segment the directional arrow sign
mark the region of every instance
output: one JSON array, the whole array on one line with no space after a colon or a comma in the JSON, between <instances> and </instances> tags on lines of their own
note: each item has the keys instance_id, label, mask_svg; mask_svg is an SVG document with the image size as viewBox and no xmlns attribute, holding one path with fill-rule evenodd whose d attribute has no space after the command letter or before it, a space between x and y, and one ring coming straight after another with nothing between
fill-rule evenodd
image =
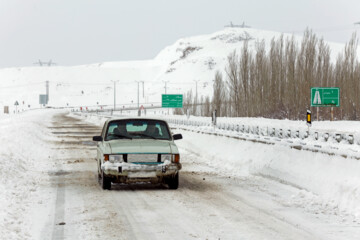
<instances>
[{"instance_id":1,"label":"directional arrow sign","mask_svg":"<svg viewBox=\"0 0 360 240\"><path fill-rule=\"evenodd\" d=\"M340 105L340 88L311 88L311 106L314 107L339 107Z\"/></svg>"}]
</instances>

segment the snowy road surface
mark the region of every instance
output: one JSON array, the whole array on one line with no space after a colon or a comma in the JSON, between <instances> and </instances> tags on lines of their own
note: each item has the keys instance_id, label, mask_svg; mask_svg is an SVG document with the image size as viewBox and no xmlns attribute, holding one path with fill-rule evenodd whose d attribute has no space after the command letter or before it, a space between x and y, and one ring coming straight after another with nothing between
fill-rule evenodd
<instances>
[{"instance_id":1,"label":"snowy road surface","mask_svg":"<svg viewBox=\"0 0 360 240\"><path fill-rule=\"evenodd\" d=\"M184 139L177 142L180 151L183 169L180 173L180 186L178 190L170 190L161 185L140 184L128 185L113 185L111 191L101 189L97 181L95 156L96 150L91 138L101 132L101 125L93 125L67 115L67 113L50 111L46 113L38 111L23 121L35 122L42 118L43 122L32 131L43 134L41 138L28 144L38 154L39 159L30 153L23 157L34 163L27 163L22 172L30 172L12 180L20 182L10 185L17 187L11 192L5 191L6 198L15 201L20 195L25 200L2 206L8 209L1 215L4 219L0 226L3 236L13 239L360 239L360 222L357 217L345 212L338 211L329 203L325 203L317 199L316 194L295 184L278 180L263 174L226 174L226 167L209 163L213 160L191 143L207 136L199 136L195 133L183 132ZM311 154L289 149L300 158L302 154ZM265 147L261 144L250 143L258 149ZM28 129L29 137L33 133ZM20 117L14 121L22 121ZM16 149L9 146L10 151Z\"/></svg>"}]
</instances>

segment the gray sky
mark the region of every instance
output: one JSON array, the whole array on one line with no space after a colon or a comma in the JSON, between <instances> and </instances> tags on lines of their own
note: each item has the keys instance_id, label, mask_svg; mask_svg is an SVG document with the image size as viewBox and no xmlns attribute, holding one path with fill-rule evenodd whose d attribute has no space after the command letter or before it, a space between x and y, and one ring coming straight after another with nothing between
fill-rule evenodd
<instances>
[{"instance_id":1,"label":"gray sky","mask_svg":"<svg viewBox=\"0 0 360 240\"><path fill-rule=\"evenodd\" d=\"M256 0L252 1L230 0L131 0L0 0L0 67L30 66L39 59L46 61L51 59L60 65L73 65L112 61L153 59L164 47L173 44L178 38L211 33L220 30L231 21L235 24L240 24L244 21L253 28L301 34L306 27L313 29L319 36L323 36L326 41L347 42L355 30L360 36L360 25L353 24L360 21L360 0L354 0Z\"/></svg>"}]
</instances>

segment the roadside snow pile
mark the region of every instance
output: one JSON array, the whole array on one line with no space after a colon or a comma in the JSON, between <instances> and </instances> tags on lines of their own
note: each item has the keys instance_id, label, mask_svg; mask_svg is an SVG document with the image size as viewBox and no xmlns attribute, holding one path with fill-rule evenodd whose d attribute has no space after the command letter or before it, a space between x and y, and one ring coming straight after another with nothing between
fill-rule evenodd
<instances>
[{"instance_id":1,"label":"roadside snow pile","mask_svg":"<svg viewBox=\"0 0 360 240\"><path fill-rule=\"evenodd\" d=\"M27 216L33 210L42 205L37 206L37 202L44 197L38 191L39 185L48 180L46 159L48 158L48 152L44 150L44 142L47 138L42 126L43 122L47 120L49 116L48 111L44 114L38 111L33 111L20 114L0 117L0 129L1 133L0 138L1 145L0 152L0 189L1 193L0 198L0 234L2 239L25 239L34 238L31 234L33 221ZM37 212L37 215L41 216L42 212Z\"/></svg>"},{"instance_id":2,"label":"roadside snow pile","mask_svg":"<svg viewBox=\"0 0 360 240\"><path fill-rule=\"evenodd\" d=\"M302 206L306 206L316 204L323 206L324 210L331 214L344 215L351 215L360 219L360 161L352 159L346 159L339 156L330 156L326 154L316 153L291 149L285 146L261 144L246 141L242 141L222 136L216 136L185 131L183 131L183 140L177 142L179 149L183 149L200 155L205 164L211 167L216 172L226 176L240 176L244 177L255 176L262 177L289 185L298 189L298 195L293 196L293 200ZM186 164L186 159L182 158L182 162ZM188 169L190 172L194 169Z\"/></svg>"}]
</instances>

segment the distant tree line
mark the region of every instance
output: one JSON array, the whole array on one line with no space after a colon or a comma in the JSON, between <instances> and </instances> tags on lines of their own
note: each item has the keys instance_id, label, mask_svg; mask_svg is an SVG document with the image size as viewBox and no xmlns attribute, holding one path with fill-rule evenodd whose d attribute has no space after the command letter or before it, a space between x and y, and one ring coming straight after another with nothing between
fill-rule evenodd
<instances>
[{"instance_id":1,"label":"distant tree line","mask_svg":"<svg viewBox=\"0 0 360 240\"><path fill-rule=\"evenodd\" d=\"M344 51L338 55L336 61L331 60L331 50L324 40L319 38L310 30L306 30L300 45L295 41L294 37L284 39L283 35L277 39L273 38L270 44L270 49L266 51L264 40L255 42L255 50L251 51L249 47L249 41L244 41L241 50L232 52L227 58L227 65L223 72L217 71L214 77L212 99L208 96L197 99L190 90L184 97L184 108L175 110L175 114L184 114L189 110L192 115L211 116L212 110L217 109L218 116L237 117L263 117L283 119L284 118L296 120L305 118L306 110L310 108L310 88L315 87L340 87L340 107L334 107L334 119L360 120L360 66L357 55L358 40L355 33L345 47ZM320 107L320 119L330 119L330 107ZM317 112L314 107L311 112Z\"/></svg>"}]
</instances>

